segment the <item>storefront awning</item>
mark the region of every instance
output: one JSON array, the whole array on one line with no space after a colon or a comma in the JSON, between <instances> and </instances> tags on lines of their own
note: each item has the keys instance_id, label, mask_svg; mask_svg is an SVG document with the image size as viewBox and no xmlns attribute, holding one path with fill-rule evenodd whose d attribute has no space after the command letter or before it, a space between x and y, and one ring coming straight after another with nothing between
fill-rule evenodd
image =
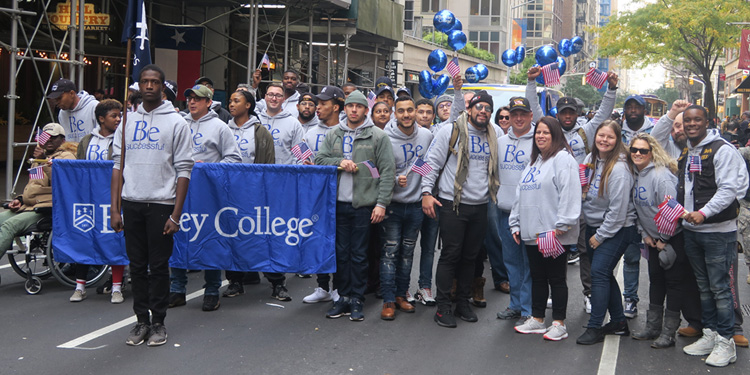
<instances>
[{"instance_id":1,"label":"storefront awning","mask_svg":"<svg viewBox=\"0 0 750 375\"><path fill-rule=\"evenodd\" d=\"M750 76L749 76L742 81L733 92L736 93L744 93L742 94L750 93Z\"/></svg>"}]
</instances>

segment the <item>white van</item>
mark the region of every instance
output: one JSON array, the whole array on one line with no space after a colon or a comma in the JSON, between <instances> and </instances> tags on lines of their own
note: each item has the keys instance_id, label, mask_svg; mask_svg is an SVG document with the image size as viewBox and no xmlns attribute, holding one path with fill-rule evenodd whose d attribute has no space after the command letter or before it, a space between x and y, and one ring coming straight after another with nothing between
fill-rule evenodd
<instances>
[{"instance_id":1,"label":"white van","mask_svg":"<svg viewBox=\"0 0 750 375\"><path fill-rule=\"evenodd\" d=\"M525 97L526 87L521 85L501 84L486 84L482 83L470 84L463 84L462 91L472 91L477 92L483 90L493 97L493 113L490 121L494 123L495 114L500 108L508 105L512 97ZM562 92L554 89L543 87L537 87L537 96L541 105L545 115L549 115L551 109L556 107L557 100L563 96ZM445 93L445 95L453 96L453 86L451 84Z\"/></svg>"}]
</instances>

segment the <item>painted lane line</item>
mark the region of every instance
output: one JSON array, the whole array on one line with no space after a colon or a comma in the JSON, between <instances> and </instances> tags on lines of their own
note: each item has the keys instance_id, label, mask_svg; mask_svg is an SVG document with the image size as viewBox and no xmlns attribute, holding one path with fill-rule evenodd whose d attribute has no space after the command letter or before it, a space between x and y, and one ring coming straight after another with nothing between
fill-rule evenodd
<instances>
[{"instance_id":1,"label":"painted lane line","mask_svg":"<svg viewBox=\"0 0 750 375\"><path fill-rule=\"evenodd\" d=\"M97 330L69 341L57 346L57 348L68 349L72 349L78 347L78 346L93 340L120 329L131 325L137 323L137 317L134 315L132 316ZM189 301L203 295L204 291L205 290L201 289L186 296L186 301ZM228 285L228 281L224 280L221 286L224 286Z\"/></svg>"},{"instance_id":2,"label":"painted lane line","mask_svg":"<svg viewBox=\"0 0 750 375\"><path fill-rule=\"evenodd\" d=\"M620 336L616 335L607 335L603 345L597 375L615 375L616 371L619 352L620 340ZM615 270L616 275L616 279L619 285L623 286L623 260L621 258Z\"/></svg>"}]
</instances>

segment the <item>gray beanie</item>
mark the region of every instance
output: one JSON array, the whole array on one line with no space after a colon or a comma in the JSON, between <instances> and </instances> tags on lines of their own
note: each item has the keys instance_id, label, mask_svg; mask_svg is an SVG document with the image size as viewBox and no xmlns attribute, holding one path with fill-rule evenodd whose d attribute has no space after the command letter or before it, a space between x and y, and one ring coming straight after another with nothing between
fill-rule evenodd
<instances>
[{"instance_id":1,"label":"gray beanie","mask_svg":"<svg viewBox=\"0 0 750 375\"><path fill-rule=\"evenodd\" d=\"M445 101L452 102L453 100L453 98L451 96L447 95L442 95L436 99L435 103L435 107L437 107L443 102L447 102Z\"/></svg>"},{"instance_id":2,"label":"gray beanie","mask_svg":"<svg viewBox=\"0 0 750 375\"><path fill-rule=\"evenodd\" d=\"M348 96L345 102L345 106L351 103L360 104L366 107L369 107L368 103L364 95L359 90L355 90Z\"/></svg>"}]
</instances>

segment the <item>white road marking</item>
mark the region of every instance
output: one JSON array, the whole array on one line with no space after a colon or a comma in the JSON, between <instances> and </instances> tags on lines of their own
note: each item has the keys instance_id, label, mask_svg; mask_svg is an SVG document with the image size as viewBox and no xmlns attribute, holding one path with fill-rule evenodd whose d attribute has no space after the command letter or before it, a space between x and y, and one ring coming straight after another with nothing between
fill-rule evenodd
<instances>
[{"instance_id":1,"label":"white road marking","mask_svg":"<svg viewBox=\"0 0 750 375\"><path fill-rule=\"evenodd\" d=\"M85 335L79 337L57 346L57 348L70 349L74 348L79 349L78 346L125 327L129 326L137 322L137 317L135 315L97 330ZM203 295L204 291L205 290L201 289L186 296L186 302ZM222 286L228 285L228 281L224 280ZM98 348L90 348L94 350Z\"/></svg>"},{"instance_id":2,"label":"white road marking","mask_svg":"<svg viewBox=\"0 0 750 375\"><path fill-rule=\"evenodd\" d=\"M4 265L0 266L0 269L10 268L12 266L9 264Z\"/></svg>"},{"instance_id":3,"label":"white road marking","mask_svg":"<svg viewBox=\"0 0 750 375\"><path fill-rule=\"evenodd\" d=\"M615 375L616 371L620 342L620 336L616 335L607 335L603 345L597 375ZM621 288L624 286L623 277L623 259L621 258L615 270L616 275L616 279Z\"/></svg>"}]
</instances>

